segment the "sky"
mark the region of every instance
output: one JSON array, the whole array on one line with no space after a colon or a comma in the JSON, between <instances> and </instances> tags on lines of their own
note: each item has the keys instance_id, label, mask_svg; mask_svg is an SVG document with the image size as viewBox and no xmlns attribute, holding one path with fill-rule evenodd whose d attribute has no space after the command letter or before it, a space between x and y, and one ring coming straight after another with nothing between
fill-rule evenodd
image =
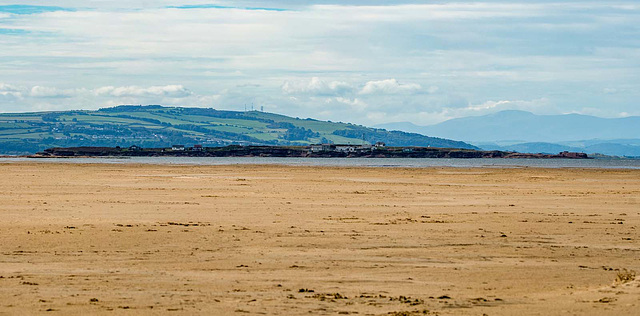
<instances>
[{"instance_id":1,"label":"sky","mask_svg":"<svg viewBox=\"0 0 640 316\"><path fill-rule=\"evenodd\" d=\"M245 106L290 116L373 125L392 122L410 122L423 126L454 118L516 109L541 114L579 113L604 117L640 116L640 4L637 0L603 1L578 0L403 1L373 0L347 1L332 0L310 1L299 0L247 1L116 0L0 1L0 112L19 112L101 108L123 104L154 104L244 110Z\"/></svg>"}]
</instances>

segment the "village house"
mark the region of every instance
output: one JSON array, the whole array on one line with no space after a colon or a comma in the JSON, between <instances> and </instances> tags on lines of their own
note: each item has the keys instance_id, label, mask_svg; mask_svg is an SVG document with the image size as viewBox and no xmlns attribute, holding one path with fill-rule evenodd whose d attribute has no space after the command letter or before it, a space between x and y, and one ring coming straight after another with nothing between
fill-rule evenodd
<instances>
[{"instance_id":1,"label":"village house","mask_svg":"<svg viewBox=\"0 0 640 316\"><path fill-rule=\"evenodd\" d=\"M172 150L175 151L184 151L185 149L185 145L172 145Z\"/></svg>"},{"instance_id":2,"label":"village house","mask_svg":"<svg viewBox=\"0 0 640 316\"><path fill-rule=\"evenodd\" d=\"M356 152L356 147L352 145L336 145L335 150L335 151L340 152Z\"/></svg>"}]
</instances>

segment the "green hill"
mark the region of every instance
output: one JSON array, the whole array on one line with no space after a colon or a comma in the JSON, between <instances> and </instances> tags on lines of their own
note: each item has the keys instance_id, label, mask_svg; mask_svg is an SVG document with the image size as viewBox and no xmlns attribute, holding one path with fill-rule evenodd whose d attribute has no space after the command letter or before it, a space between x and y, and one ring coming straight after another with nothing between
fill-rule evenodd
<instances>
[{"instance_id":1,"label":"green hill","mask_svg":"<svg viewBox=\"0 0 640 316\"><path fill-rule=\"evenodd\" d=\"M477 149L467 143L403 132L372 128L351 124L294 118L276 114L256 111L243 112L198 108L166 107L156 105L144 106L123 105L111 108L105 108L95 111L76 111L13 113L0 114L0 154L22 154L33 153L52 147L101 146L123 146L137 145L143 147L167 147L173 144L200 144L211 147L233 144L274 145L305 145L319 143L361 144L365 141L371 143L381 141L390 146L422 146Z\"/></svg>"}]
</instances>

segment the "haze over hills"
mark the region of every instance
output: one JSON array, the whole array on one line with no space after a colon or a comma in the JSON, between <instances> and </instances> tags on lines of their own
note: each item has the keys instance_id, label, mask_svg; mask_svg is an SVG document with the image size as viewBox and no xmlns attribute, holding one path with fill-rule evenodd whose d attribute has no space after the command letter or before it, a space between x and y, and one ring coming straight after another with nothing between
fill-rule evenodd
<instances>
[{"instance_id":1,"label":"haze over hills","mask_svg":"<svg viewBox=\"0 0 640 316\"><path fill-rule=\"evenodd\" d=\"M482 116L476 116L453 119L438 124L427 126L420 126L409 123L395 123L379 125L377 127L393 130L399 130L470 142L484 149L509 150L521 152L533 152L554 153L565 150L621 156L640 156L640 117L632 117L609 119L577 114L555 115L536 115L530 112L509 110Z\"/></svg>"},{"instance_id":2,"label":"haze over hills","mask_svg":"<svg viewBox=\"0 0 640 316\"><path fill-rule=\"evenodd\" d=\"M96 146L120 147L135 145L145 147L168 147L174 144L216 146L234 144L279 145L305 145L319 143L363 144L363 142L374 143L380 141L390 146L415 146L478 149L472 145L462 142L425 136L419 134L370 128L353 124L295 118L277 114L254 111L243 112L233 111L222 111L205 108L164 107L156 105L148 106L133 106L126 105L94 111L74 111L19 113L8 113L0 114L0 154L24 154L33 153L52 147Z\"/></svg>"}]
</instances>

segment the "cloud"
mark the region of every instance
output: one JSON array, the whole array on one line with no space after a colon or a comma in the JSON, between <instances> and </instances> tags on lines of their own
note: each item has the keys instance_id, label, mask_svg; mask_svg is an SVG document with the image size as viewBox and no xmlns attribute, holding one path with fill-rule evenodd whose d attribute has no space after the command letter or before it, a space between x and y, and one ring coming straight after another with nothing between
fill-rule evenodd
<instances>
[{"instance_id":1,"label":"cloud","mask_svg":"<svg viewBox=\"0 0 640 316\"><path fill-rule=\"evenodd\" d=\"M0 94L1 96L10 97L18 97L16 98L22 97L22 89L19 87L8 84L2 83L0 83Z\"/></svg>"},{"instance_id":2,"label":"cloud","mask_svg":"<svg viewBox=\"0 0 640 316\"><path fill-rule=\"evenodd\" d=\"M108 97L123 98L130 97L142 99L149 98L184 98L193 96L197 98L206 97L197 95L182 85L150 86L151 87L128 86L117 87L111 86L107 86L94 89L79 88L69 89L62 89L54 87L41 86L37 85L30 88L26 88L4 83L0 83L0 95L11 95L19 97L22 96L43 99L71 98L78 97L90 98L101 97Z\"/></svg>"},{"instance_id":3,"label":"cloud","mask_svg":"<svg viewBox=\"0 0 640 316\"><path fill-rule=\"evenodd\" d=\"M0 111L22 112L70 109L69 104L75 104L71 109L94 109L125 104L159 104L172 106L216 107L221 95L213 94L196 94L182 85L152 86L148 87L132 86L109 86L97 88L87 88L83 87L66 89L54 87L36 85L31 87L24 87L12 84L0 83Z\"/></svg>"},{"instance_id":4,"label":"cloud","mask_svg":"<svg viewBox=\"0 0 640 316\"><path fill-rule=\"evenodd\" d=\"M387 80L374 81L370 81L366 83L359 93L363 95L384 94L407 94L416 93L422 90L421 85L414 83L401 84L395 79L385 79Z\"/></svg>"},{"instance_id":5,"label":"cloud","mask_svg":"<svg viewBox=\"0 0 640 316\"><path fill-rule=\"evenodd\" d=\"M60 0L50 9L51 0L28 0L30 7L0 6L0 80L29 87L16 89L0 88L0 94L27 110L50 104L56 109L74 109L126 103L138 104L205 105L223 109L242 109L244 104L256 103L283 114L368 124L399 119L441 119L521 107L513 100L535 100L546 98L557 108L544 110L558 113L598 107L607 113L640 114L637 102L640 96L640 46L638 41L640 10L637 0L617 0L613 3L590 1L561 0L532 2L527 0L443 1L427 3L423 0L341 0L291 1L226 0L98 1ZM365 110L357 106L356 100L366 105ZM181 83L170 88L165 83Z\"/></svg>"},{"instance_id":6,"label":"cloud","mask_svg":"<svg viewBox=\"0 0 640 316\"><path fill-rule=\"evenodd\" d=\"M12 85L4 83L0 83L0 91L20 91L21 89L19 87Z\"/></svg>"},{"instance_id":7,"label":"cloud","mask_svg":"<svg viewBox=\"0 0 640 316\"><path fill-rule=\"evenodd\" d=\"M614 94L618 93L618 89L614 88L604 88L603 91L603 93L608 94Z\"/></svg>"},{"instance_id":8,"label":"cloud","mask_svg":"<svg viewBox=\"0 0 640 316\"><path fill-rule=\"evenodd\" d=\"M192 95L192 92L181 85L168 85L164 86L158 86L146 87L132 86L118 87L108 86L99 88L94 91L96 95L101 96L124 97L158 97L183 98Z\"/></svg>"},{"instance_id":9,"label":"cloud","mask_svg":"<svg viewBox=\"0 0 640 316\"><path fill-rule=\"evenodd\" d=\"M29 96L37 98L69 98L78 95L81 91L73 89L64 89L66 90L51 87L35 86L30 89Z\"/></svg>"},{"instance_id":10,"label":"cloud","mask_svg":"<svg viewBox=\"0 0 640 316\"><path fill-rule=\"evenodd\" d=\"M441 111L443 115L452 118L466 116L470 116L481 115L506 110L519 110L533 112L539 114L546 114L545 112L552 110L550 101L546 98L538 98L540 99L528 100L512 100L488 101L478 104L468 104L468 106L456 108L456 107L445 108Z\"/></svg>"},{"instance_id":11,"label":"cloud","mask_svg":"<svg viewBox=\"0 0 640 316\"><path fill-rule=\"evenodd\" d=\"M281 86L282 93L290 95L295 94L306 94L322 96L343 95L353 91L353 87L348 83L340 81L336 81L326 82L317 77L313 77L308 82L304 81L299 81L295 82L287 81Z\"/></svg>"},{"instance_id":12,"label":"cloud","mask_svg":"<svg viewBox=\"0 0 640 316\"><path fill-rule=\"evenodd\" d=\"M356 98L352 99L341 97L336 97L335 100L340 103L342 103L348 105L353 109L355 110L362 111L366 110L367 106L365 102L360 99Z\"/></svg>"}]
</instances>

